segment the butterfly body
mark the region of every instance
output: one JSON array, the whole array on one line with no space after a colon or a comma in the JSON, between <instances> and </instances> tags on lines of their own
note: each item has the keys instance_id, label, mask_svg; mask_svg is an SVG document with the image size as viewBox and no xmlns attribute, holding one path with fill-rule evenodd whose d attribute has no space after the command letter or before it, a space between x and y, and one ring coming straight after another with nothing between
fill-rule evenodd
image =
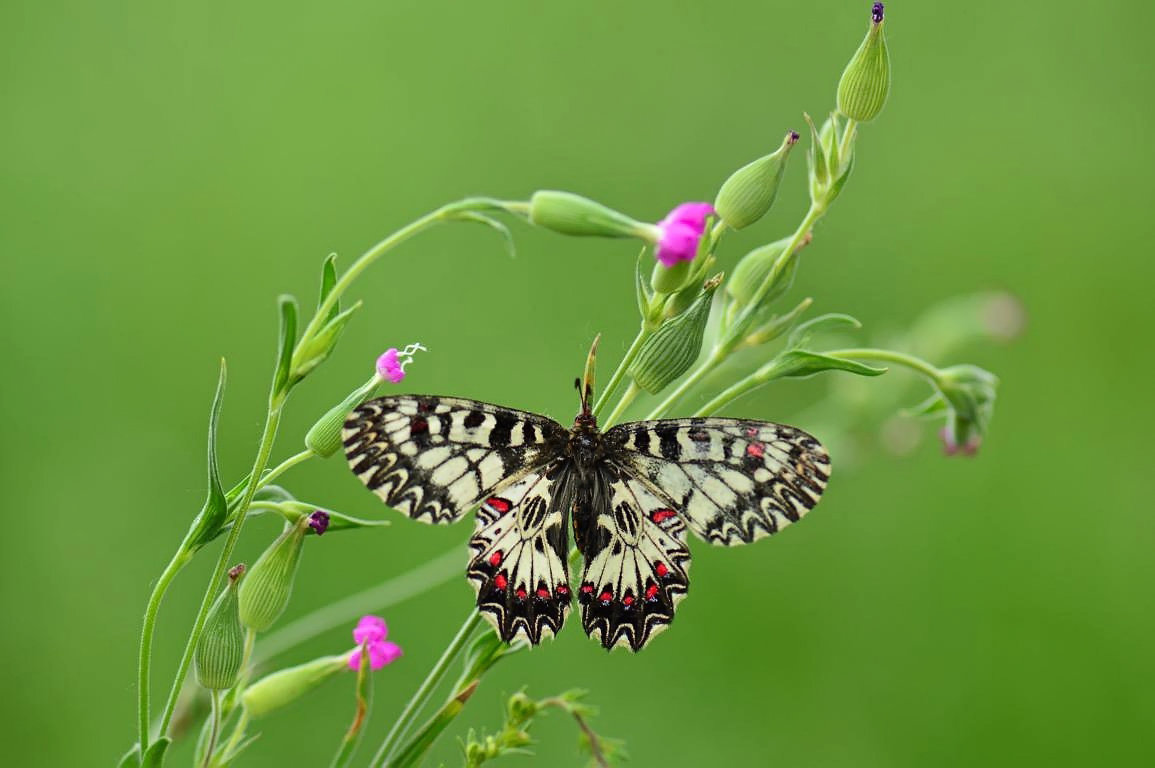
<instances>
[{"instance_id":1,"label":"butterfly body","mask_svg":"<svg viewBox=\"0 0 1155 768\"><path fill-rule=\"evenodd\" d=\"M690 554L685 541L686 528L714 544L740 545L780 530L815 506L829 477L829 459L819 442L801 430L767 422L712 418L674 419L621 424L601 433L585 402L570 430L547 417L472 400L426 396L391 396L368 401L350 414L344 432L346 455L355 474L390 506L424 522L452 523L476 507L477 519L467 576L477 591L478 608L507 642L522 634L533 644L560 630L576 598L585 631L609 649L620 644L637 651L673 620L675 608L687 591ZM571 585L569 569L569 532L585 564L580 579Z\"/></svg>"}]
</instances>

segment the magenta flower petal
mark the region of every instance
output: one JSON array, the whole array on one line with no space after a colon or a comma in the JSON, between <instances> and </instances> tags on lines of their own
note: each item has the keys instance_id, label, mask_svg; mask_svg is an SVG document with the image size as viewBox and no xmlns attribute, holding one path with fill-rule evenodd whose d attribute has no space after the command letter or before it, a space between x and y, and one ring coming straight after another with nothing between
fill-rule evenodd
<instances>
[{"instance_id":1,"label":"magenta flower petal","mask_svg":"<svg viewBox=\"0 0 1155 768\"><path fill-rule=\"evenodd\" d=\"M372 615L365 615L359 621L356 627L353 631L353 639L358 645L367 641L371 643L382 641L387 637L388 631L386 623L383 618Z\"/></svg>"},{"instance_id":2,"label":"magenta flower petal","mask_svg":"<svg viewBox=\"0 0 1155 768\"><path fill-rule=\"evenodd\" d=\"M368 649L370 657L370 665L373 670L377 670L393 662L402 655L402 649L397 645L388 641L381 641L368 644Z\"/></svg>"},{"instance_id":3,"label":"magenta flower petal","mask_svg":"<svg viewBox=\"0 0 1155 768\"><path fill-rule=\"evenodd\" d=\"M378 374L381 378L393 380L393 376L398 372L403 376L398 358L398 350L395 348L390 348L378 358L376 364L376 369Z\"/></svg>"},{"instance_id":4,"label":"magenta flower petal","mask_svg":"<svg viewBox=\"0 0 1155 768\"><path fill-rule=\"evenodd\" d=\"M714 213L712 204L700 202L690 202L678 205L663 219L656 225L660 233L655 254L656 258L666 267L671 267L680 261L691 261L695 258L700 240L704 233L708 217Z\"/></svg>"}]
</instances>

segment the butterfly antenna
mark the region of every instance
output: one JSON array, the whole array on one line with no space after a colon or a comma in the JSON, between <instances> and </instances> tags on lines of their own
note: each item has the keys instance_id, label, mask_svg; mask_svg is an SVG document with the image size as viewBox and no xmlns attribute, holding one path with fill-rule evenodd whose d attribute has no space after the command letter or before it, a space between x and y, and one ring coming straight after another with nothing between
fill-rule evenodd
<instances>
[{"instance_id":1,"label":"butterfly antenna","mask_svg":"<svg viewBox=\"0 0 1155 768\"><path fill-rule=\"evenodd\" d=\"M588 354L582 379L575 383L579 390L579 396L581 400L581 409L582 415L591 415L591 404L596 363L596 353L600 338L599 333L593 341Z\"/></svg>"}]
</instances>

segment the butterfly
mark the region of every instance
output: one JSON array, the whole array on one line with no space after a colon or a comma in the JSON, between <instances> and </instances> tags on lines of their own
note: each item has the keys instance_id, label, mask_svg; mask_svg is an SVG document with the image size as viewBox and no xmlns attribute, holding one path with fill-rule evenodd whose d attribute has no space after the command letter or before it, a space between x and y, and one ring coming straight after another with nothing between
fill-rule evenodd
<instances>
[{"instance_id":1,"label":"butterfly","mask_svg":"<svg viewBox=\"0 0 1155 768\"><path fill-rule=\"evenodd\" d=\"M590 378L581 392L581 409L570 429L548 417L469 399L418 395L385 396L367 401L350 413L342 431L346 456L355 475L386 504L418 520L435 524L455 523L475 507L477 512L467 576L477 592L477 607L506 643L522 634L532 645L559 631L576 596L585 632L608 649L622 644L636 652L670 623L689 586L686 529L712 544L731 546L753 542L796 521L817 503L828 481L831 461L821 443L802 430L769 422L723 418L682 418L621 423L601 433L590 408ZM585 566L574 590L568 571L570 529Z\"/></svg>"}]
</instances>

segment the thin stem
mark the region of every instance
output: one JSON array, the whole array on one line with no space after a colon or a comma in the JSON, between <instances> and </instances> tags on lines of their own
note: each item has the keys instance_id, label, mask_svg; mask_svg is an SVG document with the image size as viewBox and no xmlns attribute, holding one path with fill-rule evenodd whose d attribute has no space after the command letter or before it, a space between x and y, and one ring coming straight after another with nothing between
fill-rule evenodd
<instances>
[{"instance_id":1,"label":"thin stem","mask_svg":"<svg viewBox=\"0 0 1155 768\"><path fill-rule=\"evenodd\" d=\"M247 711L242 708L241 712L231 734L229 739L222 748L221 752L222 760L228 761L229 757L237 748L246 731L249 718Z\"/></svg>"},{"instance_id":2,"label":"thin stem","mask_svg":"<svg viewBox=\"0 0 1155 768\"><path fill-rule=\"evenodd\" d=\"M315 456L311 450L306 449L286 459L272 469L265 472L261 480L261 487L271 484L272 481L291 468Z\"/></svg>"},{"instance_id":3,"label":"thin stem","mask_svg":"<svg viewBox=\"0 0 1155 768\"><path fill-rule=\"evenodd\" d=\"M622 414L635 399L641 390L634 381L631 383L611 413L606 420L603 429L607 429L618 421Z\"/></svg>"},{"instance_id":4,"label":"thin stem","mask_svg":"<svg viewBox=\"0 0 1155 768\"><path fill-rule=\"evenodd\" d=\"M221 691L217 689L210 690L211 711L210 715L211 719L211 726L209 740L205 751L203 764L204 768L208 768L213 765L213 759L220 730L221 722Z\"/></svg>"},{"instance_id":5,"label":"thin stem","mask_svg":"<svg viewBox=\"0 0 1155 768\"><path fill-rule=\"evenodd\" d=\"M271 399L255 460L242 498L236 509L231 527L206 590L174 679L161 721L159 734L166 734L197 643L219 586L223 581L254 495L261 484L260 478L271 454L280 420L284 400L283 396L275 396Z\"/></svg>"},{"instance_id":6,"label":"thin stem","mask_svg":"<svg viewBox=\"0 0 1155 768\"><path fill-rule=\"evenodd\" d=\"M654 332L644 323L609 380L603 392L597 400L593 410L595 417L599 415L609 401L614 395L630 365L637 355L645 341Z\"/></svg>"},{"instance_id":7,"label":"thin stem","mask_svg":"<svg viewBox=\"0 0 1155 768\"><path fill-rule=\"evenodd\" d=\"M661 418L668 414L675 403L680 399L724 357L724 353L717 346L702 364L696 368L687 376L681 382L666 398L647 415L646 420Z\"/></svg>"},{"instance_id":8,"label":"thin stem","mask_svg":"<svg viewBox=\"0 0 1155 768\"><path fill-rule=\"evenodd\" d=\"M182 541L181 547L169 562L155 584L146 607L139 652L138 682L139 728L138 737L142 755L146 752L150 744L150 688L151 652L156 620L163 597L175 576L192 557Z\"/></svg>"},{"instance_id":9,"label":"thin stem","mask_svg":"<svg viewBox=\"0 0 1155 768\"><path fill-rule=\"evenodd\" d=\"M752 374L728 387L694 412L694 416L708 416L713 414L729 403L768 382L769 378L761 379L756 374Z\"/></svg>"},{"instance_id":10,"label":"thin stem","mask_svg":"<svg viewBox=\"0 0 1155 768\"><path fill-rule=\"evenodd\" d=\"M425 705L453 662L464 649L470 637L482 620L481 614L474 610L461 627L402 712L370 762L370 766L387 766L392 755L405 731L409 728L421 709Z\"/></svg>"},{"instance_id":11,"label":"thin stem","mask_svg":"<svg viewBox=\"0 0 1155 768\"><path fill-rule=\"evenodd\" d=\"M941 373L937 368L922 359L900 352L890 350L873 348L852 348L831 351L823 353L829 357L852 358L863 360L874 360L893 363L906 367L919 373L936 383L941 380Z\"/></svg>"},{"instance_id":12,"label":"thin stem","mask_svg":"<svg viewBox=\"0 0 1155 768\"><path fill-rule=\"evenodd\" d=\"M344 625L364 614L378 612L437 587L460 575L462 555L458 546L442 555L410 571L324 606L264 636L257 655L258 664L332 629Z\"/></svg>"},{"instance_id":13,"label":"thin stem","mask_svg":"<svg viewBox=\"0 0 1155 768\"><path fill-rule=\"evenodd\" d=\"M848 118L843 134L839 149L839 155L840 161L844 164L856 131L857 123L853 118Z\"/></svg>"},{"instance_id":14,"label":"thin stem","mask_svg":"<svg viewBox=\"0 0 1155 768\"><path fill-rule=\"evenodd\" d=\"M609 764L601 748L601 738L592 728L574 705L559 697L551 697L538 703L543 707L554 707L562 710L573 717L580 730L584 733L590 746L591 756L600 768L609 768Z\"/></svg>"},{"instance_id":15,"label":"thin stem","mask_svg":"<svg viewBox=\"0 0 1155 768\"><path fill-rule=\"evenodd\" d=\"M419 218L388 236L373 246L354 262L337 280L329 294L321 304L298 341L297 350L301 348L313 338L327 320L328 316L342 295L361 273L383 254L433 225L449 219L453 214L461 211L494 209L513 210L517 204L485 198L467 198L441 207Z\"/></svg>"}]
</instances>

